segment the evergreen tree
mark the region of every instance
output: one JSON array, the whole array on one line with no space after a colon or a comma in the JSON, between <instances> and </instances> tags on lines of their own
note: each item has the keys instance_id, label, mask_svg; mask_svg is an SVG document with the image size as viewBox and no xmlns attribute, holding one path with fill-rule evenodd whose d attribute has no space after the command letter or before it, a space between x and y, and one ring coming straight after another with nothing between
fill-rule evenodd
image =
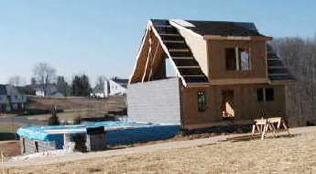
<instances>
[{"instance_id":1,"label":"evergreen tree","mask_svg":"<svg viewBox=\"0 0 316 174\"><path fill-rule=\"evenodd\" d=\"M48 119L48 125L60 125L60 123L59 118L58 118L56 109L53 109L51 117Z\"/></svg>"},{"instance_id":2,"label":"evergreen tree","mask_svg":"<svg viewBox=\"0 0 316 174\"><path fill-rule=\"evenodd\" d=\"M75 96L89 96L91 91L91 88L88 76L84 75L79 76L77 75L73 78L72 85L72 94Z\"/></svg>"},{"instance_id":3,"label":"evergreen tree","mask_svg":"<svg viewBox=\"0 0 316 174\"><path fill-rule=\"evenodd\" d=\"M63 76L58 76L57 79L57 88L59 92L60 92L65 96L69 96L71 93L71 88L65 80Z\"/></svg>"}]
</instances>

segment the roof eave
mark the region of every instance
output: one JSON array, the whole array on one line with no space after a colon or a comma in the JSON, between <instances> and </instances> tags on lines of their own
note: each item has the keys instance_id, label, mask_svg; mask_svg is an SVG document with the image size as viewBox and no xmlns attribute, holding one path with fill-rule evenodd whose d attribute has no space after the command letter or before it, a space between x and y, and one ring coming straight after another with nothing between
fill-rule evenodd
<instances>
[{"instance_id":1,"label":"roof eave","mask_svg":"<svg viewBox=\"0 0 316 174\"><path fill-rule=\"evenodd\" d=\"M272 37L264 36L229 36L213 35L203 35L203 39L208 40L246 40L244 41L251 40L257 40L268 41L272 40Z\"/></svg>"},{"instance_id":2,"label":"roof eave","mask_svg":"<svg viewBox=\"0 0 316 174\"><path fill-rule=\"evenodd\" d=\"M269 80L269 84L291 84L296 82L298 80L293 79L289 79L287 80Z\"/></svg>"}]
</instances>

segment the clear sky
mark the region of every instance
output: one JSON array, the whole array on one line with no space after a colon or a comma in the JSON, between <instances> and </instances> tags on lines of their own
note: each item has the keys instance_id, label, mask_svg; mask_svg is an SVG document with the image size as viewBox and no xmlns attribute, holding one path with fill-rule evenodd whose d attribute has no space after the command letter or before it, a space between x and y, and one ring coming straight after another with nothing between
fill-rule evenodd
<instances>
[{"instance_id":1,"label":"clear sky","mask_svg":"<svg viewBox=\"0 0 316 174\"><path fill-rule=\"evenodd\" d=\"M148 18L162 18L166 19L173 18L204 20L254 22L261 33L274 37L289 37L293 36L310 37L315 37L316 29L316 1L308 0L209 0L102 0L0 0L0 83L6 83L9 77L17 75L22 76L28 83L32 73L32 69L36 63L45 62L56 68L58 75L63 75L70 79L76 74L86 73L93 83L100 74L107 77L119 76L127 79L133 69L136 56Z\"/></svg>"}]
</instances>

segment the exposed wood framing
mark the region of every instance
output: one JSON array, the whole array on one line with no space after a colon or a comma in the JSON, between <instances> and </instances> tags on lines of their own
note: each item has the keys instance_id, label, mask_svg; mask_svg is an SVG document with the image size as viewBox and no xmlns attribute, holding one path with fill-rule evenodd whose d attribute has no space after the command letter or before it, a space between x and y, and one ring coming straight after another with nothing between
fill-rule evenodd
<instances>
[{"instance_id":1,"label":"exposed wood framing","mask_svg":"<svg viewBox=\"0 0 316 174\"><path fill-rule=\"evenodd\" d=\"M153 66L155 62L157 55L158 49L159 51L159 46L160 46L158 42L157 44L154 55L152 62L151 61L150 72L147 80L150 81L153 73Z\"/></svg>"},{"instance_id":2,"label":"exposed wood framing","mask_svg":"<svg viewBox=\"0 0 316 174\"><path fill-rule=\"evenodd\" d=\"M142 79L142 82L144 82L147 72L149 62L151 57L152 47L152 42L153 42L150 34L149 39L149 51L148 51L146 63Z\"/></svg>"},{"instance_id":3,"label":"exposed wood framing","mask_svg":"<svg viewBox=\"0 0 316 174\"><path fill-rule=\"evenodd\" d=\"M136 64L134 66L133 71L129 79L129 84L131 84L132 83L134 79L133 78L136 72L137 67L140 61L140 57L141 57L142 50L146 42L146 38L149 36L150 26L148 23L145 31L145 34L142 40L141 45L139 49L136 57L136 62L135 60Z\"/></svg>"},{"instance_id":4,"label":"exposed wood framing","mask_svg":"<svg viewBox=\"0 0 316 174\"><path fill-rule=\"evenodd\" d=\"M177 75L181 80L183 85L186 86L187 86L187 83L186 82L180 73L175 63L172 58L172 57L169 52L168 48L166 46L163 42L158 32L153 25L152 21L149 21L149 23L151 27L153 32L161 44L162 48L166 54L168 58L169 58L171 63L175 70Z\"/></svg>"}]
</instances>

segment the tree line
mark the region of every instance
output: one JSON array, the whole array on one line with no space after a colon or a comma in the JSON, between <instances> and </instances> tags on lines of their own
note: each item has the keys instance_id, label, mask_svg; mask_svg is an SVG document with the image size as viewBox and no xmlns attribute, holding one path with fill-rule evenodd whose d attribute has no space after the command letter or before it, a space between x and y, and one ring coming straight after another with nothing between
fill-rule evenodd
<instances>
[{"instance_id":1,"label":"tree line","mask_svg":"<svg viewBox=\"0 0 316 174\"><path fill-rule=\"evenodd\" d=\"M56 73L56 69L47 63L39 63L34 66L33 71L33 75L31 79L30 84L23 87L21 87L24 93L27 94L34 95L33 87L39 88L43 91L45 97L48 90L49 86L54 85L57 89L61 93L65 96L89 96L92 91L92 89L88 75L83 74L79 75L75 75L72 79L70 83L66 81L64 76L58 76ZM19 76L12 76L8 81L8 83L14 86L20 86L25 83L24 79ZM100 76L96 83L96 87L101 88L102 84L104 84L105 77Z\"/></svg>"},{"instance_id":2,"label":"tree line","mask_svg":"<svg viewBox=\"0 0 316 174\"><path fill-rule=\"evenodd\" d=\"M289 38L279 38L272 41L271 44L274 49L282 60L285 66L287 66L292 75L294 76L295 80L294 82L287 85L286 92L286 97L287 117L289 121L290 125L299 126L308 125L312 125L316 124L316 60L316 38L312 39L309 38L305 39L298 37L293 37Z\"/></svg>"}]
</instances>

